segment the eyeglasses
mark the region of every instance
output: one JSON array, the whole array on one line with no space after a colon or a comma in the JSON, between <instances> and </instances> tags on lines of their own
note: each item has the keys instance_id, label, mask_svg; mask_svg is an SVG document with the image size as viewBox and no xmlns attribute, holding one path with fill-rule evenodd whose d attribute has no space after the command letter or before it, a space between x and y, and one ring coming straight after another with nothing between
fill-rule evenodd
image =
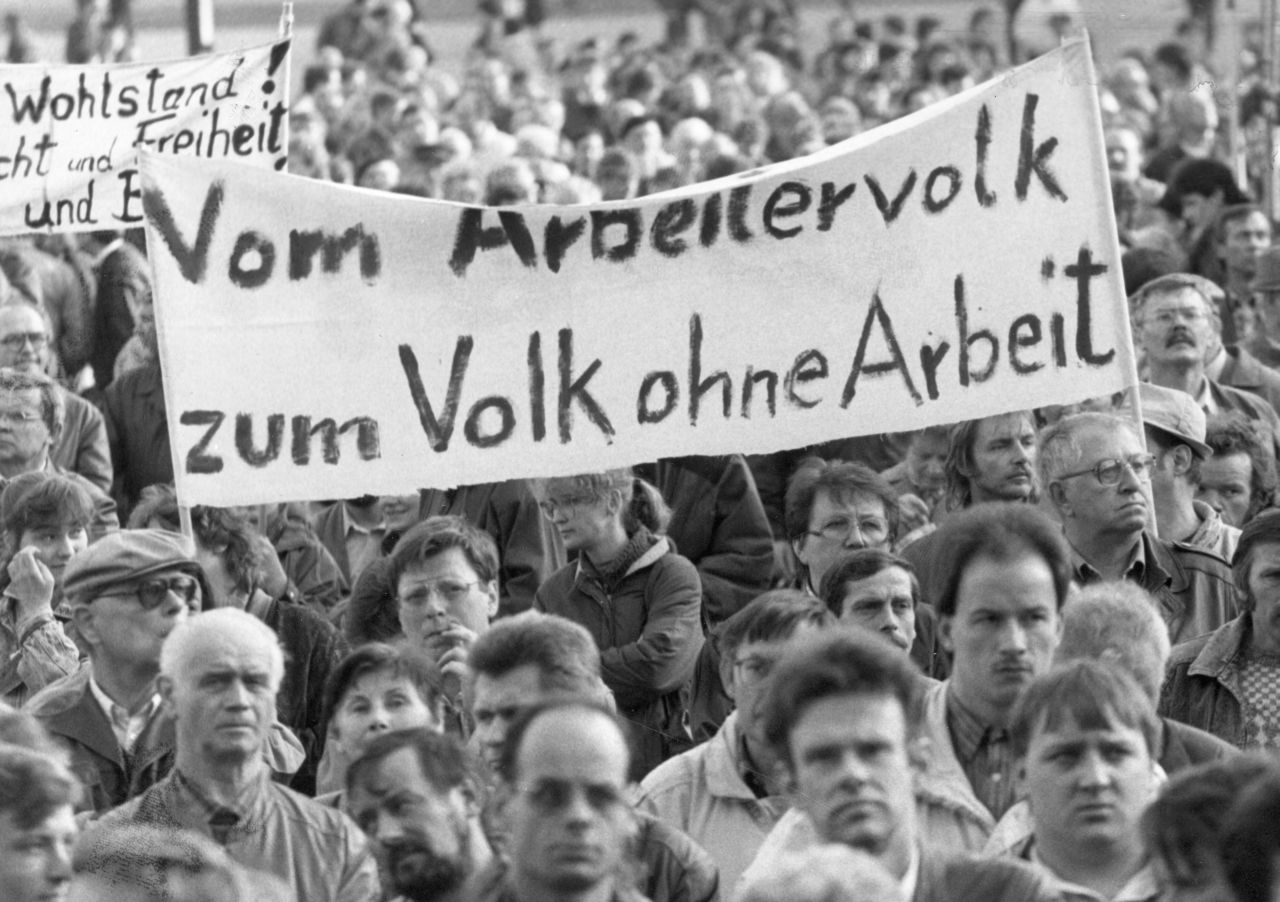
<instances>
[{"instance_id":1,"label":"eyeglasses","mask_svg":"<svg viewBox=\"0 0 1280 902\"><path fill-rule=\"evenodd\" d=\"M171 592L189 604L194 600L199 588L198 580L190 576L174 576L166 579L158 578L143 580L131 591L105 593L97 597L129 597L136 596L144 610L154 610L163 603Z\"/></svg>"},{"instance_id":2,"label":"eyeglasses","mask_svg":"<svg viewBox=\"0 0 1280 902\"><path fill-rule=\"evenodd\" d=\"M1181 320L1196 322L1207 318L1207 312L1201 307L1184 307L1182 308L1168 308L1152 311L1149 318L1162 325L1169 325Z\"/></svg>"},{"instance_id":3,"label":"eyeglasses","mask_svg":"<svg viewBox=\"0 0 1280 902\"><path fill-rule=\"evenodd\" d=\"M18 426L33 423L43 419L39 413L29 410L20 410L6 410L0 411L0 422L4 423L11 426Z\"/></svg>"},{"instance_id":4,"label":"eyeglasses","mask_svg":"<svg viewBox=\"0 0 1280 902\"><path fill-rule=\"evenodd\" d=\"M465 600L472 588L481 584L481 580L466 582L448 579L442 579L429 584L425 585L406 595L401 595L398 599L400 603L412 608L425 607L433 596L443 598L447 604L458 604Z\"/></svg>"},{"instance_id":5,"label":"eyeglasses","mask_svg":"<svg viewBox=\"0 0 1280 902\"><path fill-rule=\"evenodd\" d=\"M1111 458L1105 459L1086 469L1056 476L1057 481L1089 474L1093 474L1100 485L1109 487L1118 485L1126 469L1132 472L1137 479L1146 481L1150 479L1152 469L1156 458L1150 454L1139 454L1124 460Z\"/></svg>"},{"instance_id":6,"label":"eyeglasses","mask_svg":"<svg viewBox=\"0 0 1280 902\"><path fill-rule=\"evenodd\" d=\"M606 812L624 803L622 789L608 783L586 783L557 779L543 779L529 787L524 787L522 791L534 806L548 812L560 810L568 806L579 792L583 794L588 805L598 812Z\"/></svg>"},{"instance_id":7,"label":"eyeglasses","mask_svg":"<svg viewBox=\"0 0 1280 902\"><path fill-rule=\"evenodd\" d=\"M843 517L832 518L817 530L807 530L807 535L823 538L835 542L844 542L856 531L861 538L869 544L873 544L886 540L889 532L889 523L884 518L875 516L867 516L854 519Z\"/></svg>"},{"instance_id":8,"label":"eyeglasses","mask_svg":"<svg viewBox=\"0 0 1280 902\"><path fill-rule=\"evenodd\" d=\"M549 498L539 503L540 508L545 516L549 519L553 518L558 510L563 512L567 515L571 516L581 507L591 503L597 499L592 496L580 495L563 498Z\"/></svg>"},{"instance_id":9,"label":"eyeglasses","mask_svg":"<svg viewBox=\"0 0 1280 902\"><path fill-rule=\"evenodd\" d=\"M0 344L10 350L20 350L28 341L36 350L45 347L48 342L48 335L42 332L19 332L7 334L0 340Z\"/></svg>"}]
</instances>

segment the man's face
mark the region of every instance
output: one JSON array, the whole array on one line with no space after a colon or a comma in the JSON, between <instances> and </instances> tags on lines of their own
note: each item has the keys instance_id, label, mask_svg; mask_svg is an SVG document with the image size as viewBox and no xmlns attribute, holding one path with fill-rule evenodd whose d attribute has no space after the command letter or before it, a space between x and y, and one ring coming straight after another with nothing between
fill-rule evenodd
<instances>
[{"instance_id":1,"label":"man's face","mask_svg":"<svg viewBox=\"0 0 1280 902\"><path fill-rule=\"evenodd\" d=\"M1034 819L1037 842L1057 850L1070 849L1077 854L1104 853L1120 844L1134 844L1143 812L1155 796L1156 786L1152 759L1143 732L1111 720L1106 729L1083 729L1067 714L1054 728L1046 728L1043 721L1033 732L1018 778Z\"/></svg>"},{"instance_id":2,"label":"man's face","mask_svg":"<svg viewBox=\"0 0 1280 902\"><path fill-rule=\"evenodd\" d=\"M1206 503L1216 511L1229 526L1242 527L1247 520L1252 500L1252 463L1247 452L1240 451L1224 455L1215 455L1201 463L1200 478L1196 498Z\"/></svg>"},{"instance_id":3,"label":"man's face","mask_svg":"<svg viewBox=\"0 0 1280 902\"><path fill-rule=\"evenodd\" d=\"M435 716L412 681L389 670L373 670L355 679L343 695L332 718L331 727L337 739L353 758L360 756L372 740L383 733L422 727L440 729Z\"/></svg>"},{"instance_id":4,"label":"man's face","mask_svg":"<svg viewBox=\"0 0 1280 902\"><path fill-rule=\"evenodd\" d=\"M738 727L743 734L749 736L759 749L766 746L762 723L763 705L772 671L780 657L787 639L744 642L736 649L729 667L729 677L726 681L726 689L734 701L738 716Z\"/></svg>"},{"instance_id":5,"label":"man's face","mask_svg":"<svg viewBox=\"0 0 1280 902\"><path fill-rule=\"evenodd\" d=\"M1198 291L1191 288L1182 288L1154 295L1147 299L1142 315L1142 322L1139 340L1150 363L1191 367L1202 365L1209 347L1216 337L1214 326L1204 300Z\"/></svg>"},{"instance_id":6,"label":"man's face","mask_svg":"<svg viewBox=\"0 0 1280 902\"><path fill-rule=\"evenodd\" d=\"M815 493L808 520L808 533L795 541L794 546L798 558L808 568L810 584L815 590L820 587L822 578L841 556L849 551L864 548L887 548L890 542L889 525L883 501L873 494L854 491L839 498L824 488Z\"/></svg>"},{"instance_id":7,"label":"man's face","mask_svg":"<svg viewBox=\"0 0 1280 902\"><path fill-rule=\"evenodd\" d=\"M0 391L0 461L16 464L36 464L51 445L52 435L43 417L41 392L35 388L12 391Z\"/></svg>"},{"instance_id":8,"label":"man's face","mask_svg":"<svg viewBox=\"0 0 1280 902\"><path fill-rule=\"evenodd\" d=\"M1219 190L1208 196L1194 193L1184 194L1181 199L1181 218L1192 231L1198 231L1210 226L1224 207L1223 192Z\"/></svg>"},{"instance_id":9,"label":"man's face","mask_svg":"<svg viewBox=\"0 0 1280 902\"><path fill-rule=\"evenodd\" d=\"M907 739L907 722L900 702L890 695L861 693L824 697L805 708L787 735L797 805L810 816L824 841L845 844L880 858L891 850L900 850L915 842L913 774Z\"/></svg>"},{"instance_id":10,"label":"man's face","mask_svg":"<svg viewBox=\"0 0 1280 902\"><path fill-rule=\"evenodd\" d=\"M510 794L504 808L508 830L508 851L517 885L568 896L600 886L617 873L634 820L625 800L628 760L627 748L620 732L604 714L582 709L553 710L535 719L523 737L517 754L515 784L507 788Z\"/></svg>"},{"instance_id":11,"label":"man's face","mask_svg":"<svg viewBox=\"0 0 1280 902\"><path fill-rule=\"evenodd\" d=\"M911 483L924 489L934 491L939 490L943 487L945 478L944 466L948 450L948 443L945 434L927 433L920 433L911 441L906 458L906 466Z\"/></svg>"},{"instance_id":12,"label":"man's face","mask_svg":"<svg viewBox=\"0 0 1280 902\"><path fill-rule=\"evenodd\" d=\"M49 336L43 319L36 309L26 304L15 304L0 307L0 367L8 367L27 373L44 373L49 358Z\"/></svg>"},{"instance_id":13,"label":"man's face","mask_svg":"<svg viewBox=\"0 0 1280 902\"><path fill-rule=\"evenodd\" d=\"M0 898L8 902L60 902L66 898L70 887L72 850L78 833L72 807L67 804L56 809L46 818L29 829L16 825L11 811L0 812Z\"/></svg>"},{"instance_id":14,"label":"man's face","mask_svg":"<svg viewBox=\"0 0 1280 902\"><path fill-rule=\"evenodd\" d=\"M1021 501L1027 499L1034 489L1034 471L1036 455L1035 431L1028 417L1021 413L1016 413L986 418L978 424L973 441L973 471L965 474L969 479L974 501L981 502L994 500Z\"/></svg>"},{"instance_id":15,"label":"man's face","mask_svg":"<svg viewBox=\"0 0 1280 902\"><path fill-rule=\"evenodd\" d=\"M492 768L496 769L507 732L519 715L541 701L544 695L541 673L536 665L526 664L498 676L481 673L476 675L471 688L471 711L475 726L474 736L479 745L481 757Z\"/></svg>"},{"instance_id":16,"label":"man's face","mask_svg":"<svg viewBox=\"0 0 1280 902\"><path fill-rule=\"evenodd\" d=\"M1142 158L1141 142L1135 133L1127 129L1116 129L1107 131L1105 139L1109 171L1129 183L1135 182L1139 177Z\"/></svg>"},{"instance_id":17,"label":"man's face","mask_svg":"<svg viewBox=\"0 0 1280 902\"><path fill-rule=\"evenodd\" d=\"M1146 525L1150 503L1149 471L1140 477L1131 466L1121 466L1119 480L1115 485L1103 485L1093 472L1085 472L1057 482L1055 496L1060 513L1073 531L1079 534L1111 534L1124 541L1135 541ZM1077 473L1108 461L1139 461L1146 454L1140 440L1129 428L1110 429L1088 428L1077 434L1076 441L1079 453L1066 472Z\"/></svg>"},{"instance_id":18,"label":"man's face","mask_svg":"<svg viewBox=\"0 0 1280 902\"><path fill-rule=\"evenodd\" d=\"M496 582L482 580L461 548L450 547L424 562L409 567L401 575L397 586L399 619L406 636L424 646L428 652L437 657L449 649L441 646L452 627L460 626L478 635L487 631L489 620L497 614L498 594Z\"/></svg>"},{"instance_id":19,"label":"man's face","mask_svg":"<svg viewBox=\"0 0 1280 902\"><path fill-rule=\"evenodd\" d=\"M372 842L384 880L389 880L397 893L414 902L429 902L459 889L471 875L473 864L469 825L476 812L474 799L461 786L442 791L423 774L414 748L401 748L368 769L352 788L349 806L353 817Z\"/></svg>"},{"instance_id":20,"label":"man's face","mask_svg":"<svg viewBox=\"0 0 1280 902\"><path fill-rule=\"evenodd\" d=\"M1270 543L1257 546L1252 553L1247 579L1248 597L1253 606L1250 617L1255 636L1270 638L1273 642L1280 638L1280 544Z\"/></svg>"},{"instance_id":21,"label":"man's face","mask_svg":"<svg viewBox=\"0 0 1280 902\"><path fill-rule=\"evenodd\" d=\"M844 587L839 617L842 622L857 625L876 632L904 651L910 649L916 634L914 604L911 577L902 567L891 566L867 578L848 582Z\"/></svg>"},{"instance_id":22,"label":"man's face","mask_svg":"<svg viewBox=\"0 0 1280 902\"><path fill-rule=\"evenodd\" d=\"M944 646L955 656L950 681L966 700L994 710L1009 708L1030 680L1048 670L1061 633L1054 579L1048 564L1037 554L1027 553L1005 561L982 557L970 560L959 581L955 614L940 621L940 635Z\"/></svg>"},{"instance_id":23,"label":"man's face","mask_svg":"<svg viewBox=\"0 0 1280 902\"><path fill-rule=\"evenodd\" d=\"M139 584L135 582L110 587L75 615L77 626L95 648L112 660L137 665L159 666L161 646L171 630L198 609L199 599L198 589L193 603L177 592L169 591L150 609L139 594ZM178 570L169 570L146 577L146 582L153 585L178 580L195 585L195 578Z\"/></svg>"},{"instance_id":24,"label":"man's face","mask_svg":"<svg viewBox=\"0 0 1280 902\"><path fill-rule=\"evenodd\" d=\"M1229 272L1233 273L1242 278L1251 278L1255 275L1257 258L1261 252L1271 244L1272 232L1270 224L1264 213L1253 212L1232 220L1226 224L1223 238L1221 254Z\"/></svg>"},{"instance_id":25,"label":"man's face","mask_svg":"<svg viewBox=\"0 0 1280 902\"><path fill-rule=\"evenodd\" d=\"M276 696L280 675L272 672L272 656L263 639L251 637L237 643L222 635L214 635L188 656L181 674L160 677L160 689L176 720L179 748L191 748L204 760L245 761L260 754L276 716Z\"/></svg>"}]
</instances>

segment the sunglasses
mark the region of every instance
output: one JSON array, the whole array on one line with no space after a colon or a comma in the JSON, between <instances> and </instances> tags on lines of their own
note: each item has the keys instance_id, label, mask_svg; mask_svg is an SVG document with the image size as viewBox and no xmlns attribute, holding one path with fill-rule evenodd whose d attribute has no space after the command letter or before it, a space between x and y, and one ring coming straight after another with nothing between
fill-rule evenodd
<instances>
[{"instance_id":1,"label":"sunglasses","mask_svg":"<svg viewBox=\"0 0 1280 902\"><path fill-rule=\"evenodd\" d=\"M141 580L132 591L107 593L97 597L136 597L145 611L154 609L163 603L171 592L189 604L194 600L199 589L199 583L194 577L184 575L169 577L168 579L156 578Z\"/></svg>"}]
</instances>

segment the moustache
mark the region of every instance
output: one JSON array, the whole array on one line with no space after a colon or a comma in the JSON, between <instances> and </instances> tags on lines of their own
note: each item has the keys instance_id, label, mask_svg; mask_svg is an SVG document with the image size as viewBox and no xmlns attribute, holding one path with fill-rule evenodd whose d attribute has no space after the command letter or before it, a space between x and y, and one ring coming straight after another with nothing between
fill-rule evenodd
<instances>
[{"instance_id":1,"label":"moustache","mask_svg":"<svg viewBox=\"0 0 1280 902\"><path fill-rule=\"evenodd\" d=\"M1177 344L1184 343L1195 345L1195 341L1191 333L1185 330L1179 329L1170 335L1166 343L1166 347L1172 347Z\"/></svg>"}]
</instances>

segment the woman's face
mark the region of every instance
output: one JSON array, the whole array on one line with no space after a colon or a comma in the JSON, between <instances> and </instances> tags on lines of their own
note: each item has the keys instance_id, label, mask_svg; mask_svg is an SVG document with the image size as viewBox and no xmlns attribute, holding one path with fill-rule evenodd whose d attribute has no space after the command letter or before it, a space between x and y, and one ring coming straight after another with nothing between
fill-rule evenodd
<instances>
[{"instance_id":1,"label":"woman's face","mask_svg":"<svg viewBox=\"0 0 1280 902\"><path fill-rule=\"evenodd\" d=\"M88 547L88 535L84 524L64 521L59 524L49 524L31 527L21 533L19 539L18 548L35 547L37 557L52 573L59 588L61 587L63 572L67 563L73 555Z\"/></svg>"},{"instance_id":2,"label":"woman's face","mask_svg":"<svg viewBox=\"0 0 1280 902\"><path fill-rule=\"evenodd\" d=\"M562 539L566 550L587 552L597 546L618 516L617 505L611 505L609 499L596 497L573 483L554 480L548 482L543 509Z\"/></svg>"}]
</instances>

